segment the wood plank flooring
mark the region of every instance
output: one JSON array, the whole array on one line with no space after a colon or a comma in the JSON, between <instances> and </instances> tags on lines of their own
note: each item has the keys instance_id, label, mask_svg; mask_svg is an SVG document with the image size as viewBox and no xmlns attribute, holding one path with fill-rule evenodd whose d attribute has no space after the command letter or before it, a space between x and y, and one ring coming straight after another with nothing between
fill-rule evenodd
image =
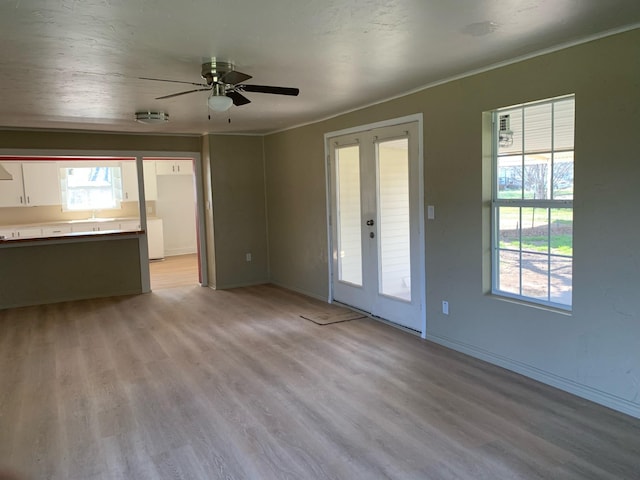
<instances>
[{"instance_id":1,"label":"wood plank flooring","mask_svg":"<svg viewBox=\"0 0 640 480\"><path fill-rule=\"evenodd\" d=\"M172 288L184 286L193 286L199 283L197 254L184 254L186 255L169 256L162 260L151 261L149 265L150 271L151 289L155 290L167 288Z\"/></svg>"},{"instance_id":2,"label":"wood plank flooring","mask_svg":"<svg viewBox=\"0 0 640 480\"><path fill-rule=\"evenodd\" d=\"M0 311L0 469L10 469L29 479L597 479L640 479L640 420L620 414L366 318L322 327L299 317L301 312L325 307L322 303L270 285L221 291L194 286L159 290L148 295L84 301Z\"/></svg>"}]
</instances>

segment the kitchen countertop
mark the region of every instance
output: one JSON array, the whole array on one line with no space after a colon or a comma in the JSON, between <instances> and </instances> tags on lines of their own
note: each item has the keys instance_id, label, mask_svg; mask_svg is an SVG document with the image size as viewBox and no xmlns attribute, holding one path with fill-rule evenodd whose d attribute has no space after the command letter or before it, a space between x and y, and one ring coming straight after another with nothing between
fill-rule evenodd
<instances>
[{"instance_id":1,"label":"kitchen countertop","mask_svg":"<svg viewBox=\"0 0 640 480\"><path fill-rule=\"evenodd\" d=\"M90 239L98 237L110 237L108 238L135 235L139 235L146 232L143 230L134 231L114 230L107 230L108 231L73 232L62 235L25 238L0 238L0 247L4 245L40 242L47 241L58 241L80 239Z\"/></svg>"},{"instance_id":2,"label":"kitchen countertop","mask_svg":"<svg viewBox=\"0 0 640 480\"><path fill-rule=\"evenodd\" d=\"M69 220L65 220L42 222L33 223L11 224L0 224L0 229L26 228L35 227L39 227L55 225L73 225L85 223L98 223L114 221L133 221L140 220L139 217L113 217L105 218L95 217L97 218L92 218ZM148 216L147 220L155 219L156 217Z\"/></svg>"},{"instance_id":3,"label":"kitchen countertop","mask_svg":"<svg viewBox=\"0 0 640 480\"><path fill-rule=\"evenodd\" d=\"M126 230L114 229L112 230L70 232L59 235L49 235L36 237L22 238L0 238L0 243L18 243L39 241L46 240L56 240L74 238L90 238L98 236L116 236L130 234L137 234L144 233L144 230ZM139 221L139 217L111 217L109 218L93 218L34 223L24 224L0 225L0 229L33 228L57 225L71 225L114 222L125 221ZM147 217L147 220L152 220L158 217Z\"/></svg>"}]
</instances>

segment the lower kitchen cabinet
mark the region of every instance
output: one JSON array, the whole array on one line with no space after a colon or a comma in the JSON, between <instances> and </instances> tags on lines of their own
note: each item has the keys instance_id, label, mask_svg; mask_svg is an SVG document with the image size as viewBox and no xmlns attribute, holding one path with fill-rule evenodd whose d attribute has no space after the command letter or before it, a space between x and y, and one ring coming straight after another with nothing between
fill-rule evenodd
<instances>
[{"instance_id":1,"label":"lower kitchen cabinet","mask_svg":"<svg viewBox=\"0 0 640 480\"><path fill-rule=\"evenodd\" d=\"M147 227L148 249L149 259L160 259L164 258L164 248L163 225L163 220L159 218L147 219Z\"/></svg>"},{"instance_id":2,"label":"lower kitchen cabinet","mask_svg":"<svg viewBox=\"0 0 640 480\"><path fill-rule=\"evenodd\" d=\"M56 225L46 226L42 227L42 236L47 237L62 236L67 234L72 233L71 225L61 224L63 225Z\"/></svg>"}]
</instances>

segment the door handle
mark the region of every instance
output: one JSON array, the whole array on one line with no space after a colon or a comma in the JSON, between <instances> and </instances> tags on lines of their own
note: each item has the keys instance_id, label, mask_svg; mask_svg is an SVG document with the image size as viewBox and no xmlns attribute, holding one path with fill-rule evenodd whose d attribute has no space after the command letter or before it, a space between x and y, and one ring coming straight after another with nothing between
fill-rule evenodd
<instances>
[{"instance_id":1,"label":"door handle","mask_svg":"<svg viewBox=\"0 0 640 480\"><path fill-rule=\"evenodd\" d=\"M368 226L372 226L374 225L374 221L375 220L371 219L367 221L366 220L366 225Z\"/></svg>"}]
</instances>

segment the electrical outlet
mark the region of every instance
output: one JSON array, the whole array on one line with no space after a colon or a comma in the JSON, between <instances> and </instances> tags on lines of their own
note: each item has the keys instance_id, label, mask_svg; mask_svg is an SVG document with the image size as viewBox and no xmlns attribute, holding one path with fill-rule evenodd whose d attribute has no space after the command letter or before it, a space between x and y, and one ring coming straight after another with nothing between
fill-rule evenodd
<instances>
[{"instance_id":1,"label":"electrical outlet","mask_svg":"<svg viewBox=\"0 0 640 480\"><path fill-rule=\"evenodd\" d=\"M251 262L252 260L252 254L250 253L246 253L246 262Z\"/></svg>"},{"instance_id":2,"label":"electrical outlet","mask_svg":"<svg viewBox=\"0 0 640 480\"><path fill-rule=\"evenodd\" d=\"M442 313L445 315L449 315L449 305L448 301L442 301Z\"/></svg>"}]
</instances>

